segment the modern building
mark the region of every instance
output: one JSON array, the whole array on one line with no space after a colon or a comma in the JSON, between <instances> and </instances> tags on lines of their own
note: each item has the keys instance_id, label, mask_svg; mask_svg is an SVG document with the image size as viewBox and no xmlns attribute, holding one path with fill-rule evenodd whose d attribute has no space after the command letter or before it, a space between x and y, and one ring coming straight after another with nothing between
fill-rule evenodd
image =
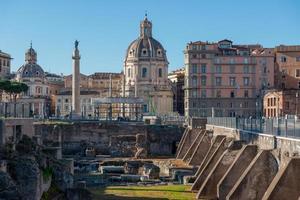
<instances>
[{"instance_id":1,"label":"modern building","mask_svg":"<svg viewBox=\"0 0 300 200\"><path fill-rule=\"evenodd\" d=\"M184 52L185 68L185 117L196 117L219 116L227 117L242 116L246 117L251 116L261 116L264 89L274 88L274 55L272 49L264 48L260 45L233 45L233 42L229 40L220 40L222 41L209 43L200 41L188 43Z\"/></svg>"},{"instance_id":2,"label":"modern building","mask_svg":"<svg viewBox=\"0 0 300 200\"><path fill-rule=\"evenodd\" d=\"M152 37L152 23L148 19L146 15L144 19L140 24L140 34L138 38L132 42L130 44L127 50L124 65L125 86L123 89L123 93L124 97L138 97L143 98L144 102L143 107L143 114L160 115L167 114L173 111L173 96L170 84L168 80L168 62L166 52L161 43L156 40Z\"/></svg>"},{"instance_id":3,"label":"modern building","mask_svg":"<svg viewBox=\"0 0 300 200\"><path fill-rule=\"evenodd\" d=\"M297 89L287 89L285 90L275 90L267 92L265 96L264 97L264 116L267 117L282 117L286 115L295 115L299 116L300 112L300 106L297 104L300 103L300 91Z\"/></svg>"},{"instance_id":4,"label":"modern building","mask_svg":"<svg viewBox=\"0 0 300 200\"><path fill-rule=\"evenodd\" d=\"M168 79L170 80L172 88L173 94L173 111L183 116L184 114L184 82L185 72L185 68L180 68L180 69L172 71L172 72L168 74Z\"/></svg>"},{"instance_id":5,"label":"modern building","mask_svg":"<svg viewBox=\"0 0 300 200\"><path fill-rule=\"evenodd\" d=\"M0 49L0 79L8 79L10 77L11 63L12 58L11 57L8 53L2 52Z\"/></svg>"}]
</instances>

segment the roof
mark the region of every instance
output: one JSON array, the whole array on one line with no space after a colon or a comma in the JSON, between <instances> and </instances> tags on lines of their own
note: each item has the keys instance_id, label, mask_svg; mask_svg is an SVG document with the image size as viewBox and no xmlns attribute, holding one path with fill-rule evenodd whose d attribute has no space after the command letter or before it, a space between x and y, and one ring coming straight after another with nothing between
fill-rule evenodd
<instances>
[{"instance_id":1,"label":"roof","mask_svg":"<svg viewBox=\"0 0 300 200\"><path fill-rule=\"evenodd\" d=\"M98 91L90 90L81 90L80 93L80 95L99 95L99 92ZM66 91L62 91L57 94L59 95L72 95L72 90L68 90Z\"/></svg>"},{"instance_id":2,"label":"roof","mask_svg":"<svg viewBox=\"0 0 300 200\"><path fill-rule=\"evenodd\" d=\"M26 63L24 64L19 68L17 72L22 78L29 77L29 78L32 77L39 77L41 78L45 76L44 72L42 68L42 67L35 63Z\"/></svg>"},{"instance_id":3,"label":"roof","mask_svg":"<svg viewBox=\"0 0 300 200\"><path fill-rule=\"evenodd\" d=\"M115 77L120 78L122 75L122 73L118 73L102 72L97 72L88 76L89 77L95 79L108 79L110 78L110 74L112 78L117 78Z\"/></svg>"},{"instance_id":4,"label":"roof","mask_svg":"<svg viewBox=\"0 0 300 200\"><path fill-rule=\"evenodd\" d=\"M144 37L139 37L139 38L133 41L129 46L127 50L126 57L126 59L131 57L136 58L145 58L143 59L152 58L156 58L165 59L167 62L166 52L160 42L159 42L155 39L152 37L142 38ZM144 52L145 49L146 51L146 55L142 52ZM160 52L158 51L159 49L160 51Z\"/></svg>"},{"instance_id":5,"label":"roof","mask_svg":"<svg viewBox=\"0 0 300 200\"><path fill-rule=\"evenodd\" d=\"M223 39L223 40L218 41L218 43L223 42L227 42L234 43L232 41L227 39Z\"/></svg>"},{"instance_id":6,"label":"roof","mask_svg":"<svg viewBox=\"0 0 300 200\"><path fill-rule=\"evenodd\" d=\"M3 57L9 58L12 59L10 55L10 54L3 52L0 50L0 56Z\"/></svg>"},{"instance_id":7,"label":"roof","mask_svg":"<svg viewBox=\"0 0 300 200\"><path fill-rule=\"evenodd\" d=\"M57 74L46 72L45 71L45 76L48 77L62 78L63 77Z\"/></svg>"}]
</instances>

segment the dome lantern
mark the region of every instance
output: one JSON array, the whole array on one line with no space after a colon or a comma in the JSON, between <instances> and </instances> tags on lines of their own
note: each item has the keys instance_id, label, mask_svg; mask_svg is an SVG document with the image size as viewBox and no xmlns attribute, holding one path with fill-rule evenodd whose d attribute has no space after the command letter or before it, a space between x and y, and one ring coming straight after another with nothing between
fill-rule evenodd
<instances>
[{"instance_id":1,"label":"dome lantern","mask_svg":"<svg viewBox=\"0 0 300 200\"><path fill-rule=\"evenodd\" d=\"M147 14L145 14L145 18L144 19L140 24L140 37L144 38L148 38L152 37L152 24L147 18Z\"/></svg>"},{"instance_id":2,"label":"dome lantern","mask_svg":"<svg viewBox=\"0 0 300 200\"><path fill-rule=\"evenodd\" d=\"M33 64L37 62L37 54L33 48L32 47L32 41L30 44L30 47L25 54L25 61L26 63L30 63Z\"/></svg>"}]
</instances>

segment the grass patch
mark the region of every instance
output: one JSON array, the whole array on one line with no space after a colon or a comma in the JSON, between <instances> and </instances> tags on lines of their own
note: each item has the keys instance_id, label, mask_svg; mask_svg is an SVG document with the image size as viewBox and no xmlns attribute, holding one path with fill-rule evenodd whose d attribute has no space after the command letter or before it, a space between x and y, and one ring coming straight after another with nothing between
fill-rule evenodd
<instances>
[{"instance_id":1,"label":"grass patch","mask_svg":"<svg viewBox=\"0 0 300 200\"><path fill-rule=\"evenodd\" d=\"M196 195L189 190L191 186L179 185L164 185L162 186L111 186L104 188L96 188L90 189L91 194L92 192L93 199L98 200L122 200L152 200L190 200L195 199Z\"/></svg>"}]
</instances>

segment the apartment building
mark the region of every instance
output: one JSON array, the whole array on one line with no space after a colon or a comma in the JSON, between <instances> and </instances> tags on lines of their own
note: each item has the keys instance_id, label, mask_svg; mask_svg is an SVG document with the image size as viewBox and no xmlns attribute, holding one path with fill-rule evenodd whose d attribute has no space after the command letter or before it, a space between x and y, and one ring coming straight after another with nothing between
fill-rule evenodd
<instances>
[{"instance_id":1,"label":"apartment building","mask_svg":"<svg viewBox=\"0 0 300 200\"><path fill-rule=\"evenodd\" d=\"M239 116L243 117L256 116L262 116L264 90L274 87L274 49L264 48L260 44L252 45L234 45L232 41L226 39L218 42L214 42L210 43L201 41L188 43L184 52L185 68L185 116L190 117L198 117L217 116L230 117Z\"/></svg>"}]
</instances>

